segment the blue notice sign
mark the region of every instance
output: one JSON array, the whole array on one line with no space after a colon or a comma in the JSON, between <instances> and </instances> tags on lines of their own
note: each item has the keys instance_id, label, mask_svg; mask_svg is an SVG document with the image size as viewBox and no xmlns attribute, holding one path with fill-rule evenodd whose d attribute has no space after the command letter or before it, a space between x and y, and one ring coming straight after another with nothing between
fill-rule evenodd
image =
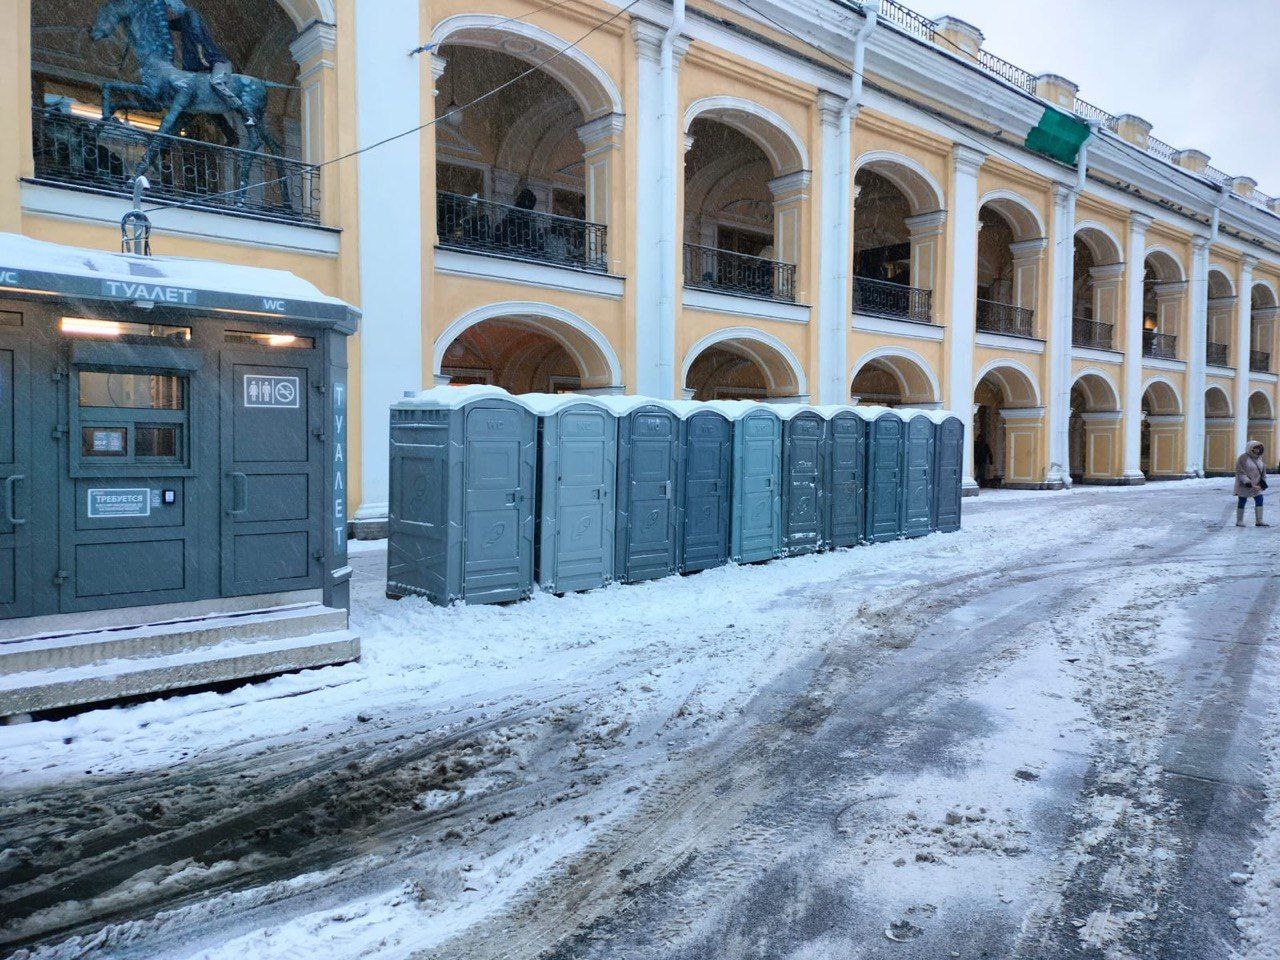
<instances>
[{"instance_id":1,"label":"blue notice sign","mask_svg":"<svg viewBox=\"0 0 1280 960\"><path fill-rule=\"evenodd\" d=\"M148 488L92 488L88 490L87 514L88 518L146 517L151 514L152 491Z\"/></svg>"}]
</instances>

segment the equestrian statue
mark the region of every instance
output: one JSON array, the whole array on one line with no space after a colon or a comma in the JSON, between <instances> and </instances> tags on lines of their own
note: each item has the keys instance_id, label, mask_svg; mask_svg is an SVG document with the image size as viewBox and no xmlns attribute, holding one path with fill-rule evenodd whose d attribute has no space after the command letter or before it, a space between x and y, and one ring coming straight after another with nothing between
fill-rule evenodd
<instances>
[{"instance_id":1,"label":"equestrian statue","mask_svg":"<svg viewBox=\"0 0 1280 960\"><path fill-rule=\"evenodd\" d=\"M112 121L117 110L128 109L165 113L158 133L172 136L191 115L210 116L230 141L236 140L240 149L258 154L264 143L275 156L284 206L290 206L288 184L279 146L264 125L268 86L276 86L261 79L232 72L229 58L217 45L199 13L183 0L106 0L100 8L90 33L94 41L103 41L122 28L139 68L140 83L110 81L102 84L102 117ZM141 175L157 160L163 140L155 137L135 175ZM253 159L245 156L240 164L238 189L242 200L248 187ZM172 30L179 31L182 43L181 68L177 65ZM244 138L237 138L233 121L236 117L244 124Z\"/></svg>"}]
</instances>

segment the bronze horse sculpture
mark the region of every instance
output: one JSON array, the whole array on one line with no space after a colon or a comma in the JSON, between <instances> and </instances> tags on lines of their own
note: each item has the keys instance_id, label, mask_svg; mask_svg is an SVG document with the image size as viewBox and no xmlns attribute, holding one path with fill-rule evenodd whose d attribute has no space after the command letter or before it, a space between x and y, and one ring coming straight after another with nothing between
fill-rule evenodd
<instances>
[{"instance_id":1,"label":"bronze horse sculpture","mask_svg":"<svg viewBox=\"0 0 1280 960\"><path fill-rule=\"evenodd\" d=\"M186 70L175 65L175 49L168 22L166 0L107 0L101 5L90 33L94 41L103 41L122 28L139 67L140 83L107 82L102 85L102 117L111 121L118 110L131 109L165 113L158 133L171 136L190 115L212 116L230 140L240 139L239 148L257 154L265 144L275 157L283 204L290 207L288 179L278 143L265 128L263 120L267 104L267 81L235 73L215 79L211 73ZM162 148L162 138L154 138L135 175L141 175L155 163ZM240 156L238 186L241 200L248 188L253 157ZM235 138L233 119L238 117L244 125L245 137Z\"/></svg>"}]
</instances>

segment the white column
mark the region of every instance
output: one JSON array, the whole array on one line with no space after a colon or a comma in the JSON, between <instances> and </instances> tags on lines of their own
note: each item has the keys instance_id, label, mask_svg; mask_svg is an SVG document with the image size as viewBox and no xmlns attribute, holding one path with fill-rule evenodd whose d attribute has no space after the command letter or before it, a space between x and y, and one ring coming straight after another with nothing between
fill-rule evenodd
<instances>
[{"instance_id":1,"label":"white column","mask_svg":"<svg viewBox=\"0 0 1280 960\"><path fill-rule=\"evenodd\" d=\"M1048 394L1047 398L1049 439L1047 481L1050 486L1071 487L1069 440L1074 262L1074 233L1076 190L1060 184L1053 187L1052 250L1050 260L1050 318L1045 330L1048 354Z\"/></svg>"},{"instance_id":2,"label":"white column","mask_svg":"<svg viewBox=\"0 0 1280 960\"><path fill-rule=\"evenodd\" d=\"M1193 252L1191 272L1188 319L1188 369L1186 407L1187 417L1184 432L1187 444L1185 466L1188 475L1204 477L1205 415L1204 403L1206 386L1206 353L1208 318L1208 280L1210 241L1207 237L1192 237Z\"/></svg>"},{"instance_id":3,"label":"white column","mask_svg":"<svg viewBox=\"0 0 1280 960\"><path fill-rule=\"evenodd\" d=\"M852 201L842 190L842 169L851 163L850 144L841 134L840 118L847 100L826 92L820 92L817 101L821 126L820 234L822 242L817 252L820 268L819 306L819 372L818 399L823 404L847 403L849 399L847 343L851 317L849 297L852 266L851 257L843 254L852 247L847 240L848 222L841 205L847 210Z\"/></svg>"},{"instance_id":4,"label":"white column","mask_svg":"<svg viewBox=\"0 0 1280 960\"><path fill-rule=\"evenodd\" d=\"M973 477L973 368L975 335L979 220L977 175L986 155L967 146L955 144L952 151L953 169L953 186L951 202L952 244L949 300L951 313L948 324L947 406L965 425L965 460L963 484L968 491L977 491L977 485Z\"/></svg>"},{"instance_id":5,"label":"white column","mask_svg":"<svg viewBox=\"0 0 1280 960\"><path fill-rule=\"evenodd\" d=\"M662 172L662 103L661 44L665 29L648 21L632 19L631 27L637 58L637 114L635 126L637 149L635 186L636 208L634 288L635 292L634 351L636 367L635 388L637 393L646 396L666 396L662 383L661 329L659 311L663 278L660 248L663 217L662 204L656 201Z\"/></svg>"},{"instance_id":6,"label":"white column","mask_svg":"<svg viewBox=\"0 0 1280 960\"><path fill-rule=\"evenodd\" d=\"M388 516L389 407L407 391L421 390L423 382L423 236L420 138L414 136L398 139L358 157L361 305L363 316L360 329L361 476L362 500L354 515L355 523L383 521ZM406 56L406 39L422 37L419 0L383 0L375 16L367 7L355 19L357 78L357 141L362 144L376 143L422 123L421 71L431 65L427 58Z\"/></svg>"},{"instance_id":7,"label":"white column","mask_svg":"<svg viewBox=\"0 0 1280 960\"><path fill-rule=\"evenodd\" d=\"M1127 258L1125 317L1124 403L1124 480L1132 482L1143 482L1145 477L1141 470L1142 381L1143 369L1143 313L1145 258L1145 235L1153 220L1144 214L1132 213L1130 217Z\"/></svg>"},{"instance_id":8,"label":"white column","mask_svg":"<svg viewBox=\"0 0 1280 960\"><path fill-rule=\"evenodd\" d=\"M1241 260L1237 302L1237 319L1235 339L1236 359L1236 372L1234 405L1236 417L1233 455L1239 455L1248 439L1248 404L1250 393L1250 354L1252 346L1252 283L1253 271L1257 263L1257 258L1246 255Z\"/></svg>"}]
</instances>

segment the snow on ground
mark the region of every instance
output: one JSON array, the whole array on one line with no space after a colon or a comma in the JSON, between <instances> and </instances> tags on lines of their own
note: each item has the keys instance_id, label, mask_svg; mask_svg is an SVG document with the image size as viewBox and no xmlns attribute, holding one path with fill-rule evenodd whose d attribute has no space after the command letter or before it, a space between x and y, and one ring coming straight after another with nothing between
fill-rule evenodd
<instances>
[{"instance_id":1,"label":"snow on ground","mask_svg":"<svg viewBox=\"0 0 1280 960\"><path fill-rule=\"evenodd\" d=\"M1240 906L1232 912L1241 933L1242 947L1236 954L1237 960L1280 960L1280 669L1273 668L1270 674L1271 701L1275 706L1272 711L1270 729L1263 746L1266 762L1265 776L1268 806L1256 851L1252 859L1240 872L1231 875L1230 881L1241 886ZM1271 621L1269 637L1280 638L1280 611Z\"/></svg>"},{"instance_id":2,"label":"snow on ground","mask_svg":"<svg viewBox=\"0 0 1280 960\"><path fill-rule=\"evenodd\" d=\"M912 641L894 597L912 586L979 573L996 557L1016 568L1088 543L1103 557L1118 547L1171 537L1181 518L1115 508L1126 496L1151 501L1154 488L1091 488L1084 506L1071 493L999 492L969 502L962 532L561 597L543 595L511 606L438 608L420 599L386 601L379 578L382 544L351 545L359 578L351 617L364 645L360 663L276 679L223 694L199 694L0 729L0 774L7 790L70 787L103 775L164 773L287 749L327 748L380 727L390 732L461 729L513 714L513 721L469 747L470 774L422 790L414 809L434 811L481 800L522 776L566 777L564 789L545 810L496 807L459 852L437 849L411 834L334 867L207 899L30 955L42 958L95 958L304 890L351 889L340 905L286 916L199 944L172 943L156 955L222 960L267 957L409 956L483 920L634 811L644 791L680 756L735 725L746 702L837 638L853 648L893 649L899 632ZM1185 565L1083 583L1076 601L1027 629L1019 646L959 693L944 691L917 709L925 724L946 724L949 709L984 718L980 731L945 769L880 771L856 784L857 816L836 826L860 851L846 873L891 919L885 937L908 941L949 902L1022 914L1038 877L1083 863L1100 844L1135 844L1158 872L1168 834L1157 821L1134 826L1117 805L1159 790L1149 743L1129 744L1114 718L1157 726L1166 721L1169 692L1158 676L1159 663L1178 659L1192 631L1129 615L1138 600L1158 601L1196 589L1201 573ZM1280 739L1272 739L1270 837L1238 881L1244 893L1239 924L1249 948L1241 960L1275 960L1280 927ZM1064 862L1054 862L1044 811L1054 790L1079 782L1092 755L1106 783L1081 809ZM167 884L198 889L219 874L253 866L243 861L202 867L188 861L138 874L103 896L117 903ZM1101 948L1117 939L1125 918L1081 919L1081 944ZM864 601L852 611L829 599L853 581ZM1226 492L1229 480L1178 483L1180 492ZM429 861L418 880L403 881L395 864ZM562 742L568 773L539 754ZM503 835L506 818L519 816L522 832ZM75 913L94 905L70 903L53 909Z\"/></svg>"}]
</instances>

